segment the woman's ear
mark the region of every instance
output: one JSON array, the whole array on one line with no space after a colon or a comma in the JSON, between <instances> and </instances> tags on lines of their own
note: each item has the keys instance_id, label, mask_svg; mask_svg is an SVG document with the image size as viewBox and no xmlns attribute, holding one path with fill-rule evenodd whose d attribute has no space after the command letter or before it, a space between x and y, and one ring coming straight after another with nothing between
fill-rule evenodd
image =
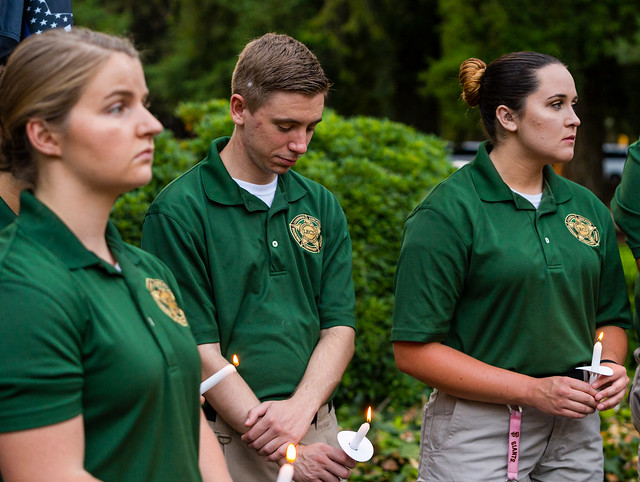
<instances>
[{"instance_id":1,"label":"woman's ear","mask_svg":"<svg viewBox=\"0 0 640 482\"><path fill-rule=\"evenodd\" d=\"M244 124L245 120L245 115L247 110L246 103L243 97L239 94L233 94L230 100L230 114L232 119L235 124L240 126Z\"/></svg>"},{"instance_id":2,"label":"woman's ear","mask_svg":"<svg viewBox=\"0 0 640 482\"><path fill-rule=\"evenodd\" d=\"M59 135L51 130L49 124L44 120L36 118L32 118L27 121L26 128L26 133L33 148L37 151L47 156L60 157L62 153L59 143Z\"/></svg>"},{"instance_id":3,"label":"woman's ear","mask_svg":"<svg viewBox=\"0 0 640 482\"><path fill-rule=\"evenodd\" d=\"M516 132L518 126L515 117L516 117L512 110L504 105L499 105L496 110L496 117L497 119L504 129L510 132Z\"/></svg>"}]
</instances>

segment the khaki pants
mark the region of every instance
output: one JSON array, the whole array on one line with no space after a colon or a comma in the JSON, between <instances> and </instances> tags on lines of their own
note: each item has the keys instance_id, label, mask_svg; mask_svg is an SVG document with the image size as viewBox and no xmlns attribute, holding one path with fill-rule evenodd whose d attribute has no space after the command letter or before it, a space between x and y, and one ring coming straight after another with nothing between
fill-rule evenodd
<instances>
[{"instance_id":1,"label":"khaki pants","mask_svg":"<svg viewBox=\"0 0 640 482\"><path fill-rule=\"evenodd\" d=\"M508 434L510 414L507 406L459 399L435 390L432 395L423 413L418 481L504 482L507 477ZM600 419L597 411L580 420L546 414L530 407L523 407L520 442L520 454L518 478L520 482L536 481L555 482L602 481L604 476L603 446L600 431Z\"/></svg>"},{"instance_id":2,"label":"khaki pants","mask_svg":"<svg viewBox=\"0 0 640 482\"><path fill-rule=\"evenodd\" d=\"M265 457L258 455L254 449L248 447L241 439L241 434L232 429L219 415L215 422L209 422L220 443L232 478L234 482L272 482L276 480L280 465L274 462L267 461ZM325 403L318 412L317 423L311 424L310 429L300 443L304 445L308 445L321 442L340 449L337 439L338 428L335 410L329 411L329 407Z\"/></svg>"}]
</instances>

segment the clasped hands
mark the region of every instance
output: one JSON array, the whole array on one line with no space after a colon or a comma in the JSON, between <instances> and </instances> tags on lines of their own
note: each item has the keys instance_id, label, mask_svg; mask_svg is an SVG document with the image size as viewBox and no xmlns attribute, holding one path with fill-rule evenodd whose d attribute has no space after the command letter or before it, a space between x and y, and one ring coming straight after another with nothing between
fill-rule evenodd
<instances>
[{"instance_id":1,"label":"clasped hands","mask_svg":"<svg viewBox=\"0 0 640 482\"><path fill-rule=\"evenodd\" d=\"M264 402L249 410L244 424L249 429L242 437L243 442L271 461L283 461L288 443L296 444L298 451L296 459L294 480L301 482L320 480L329 481L348 478L356 462L339 449L323 443L315 443L308 445L298 445L310 428L315 412L310 413L291 399Z\"/></svg>"}]
</instances>

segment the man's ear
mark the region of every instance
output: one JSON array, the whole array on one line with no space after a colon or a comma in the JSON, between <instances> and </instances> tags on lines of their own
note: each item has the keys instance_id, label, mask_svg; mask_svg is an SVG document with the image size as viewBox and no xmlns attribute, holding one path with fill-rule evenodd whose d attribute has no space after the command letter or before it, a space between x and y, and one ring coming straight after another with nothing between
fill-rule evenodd
<instances>
[{"instance_id":1,"label":"man's ear","mask_svg":"<svg viewBox=\"0 0 640 482\"><path fill-rule=\"evenodd\" d=\"M245 120L245 116L247 111L246 103L243 97L239 94L232 94L230 101L230 114L232 119L235 124L240 126L244 124Z\"/></svg>"},{"instance_id":2,"label":"man's ear","mask_svg":"<svg viewBox=\"0 0 640 482\"><path fill-rule=\"evenodd\" d=\"M510 132L516 132L518 127L515 117L516 117L512 110L504 105L499 105L496 110L496 117L504 129Z\"/></svg>"},{"instance_id":3,"label":"man's ear","mask_svg":"<svg viewBox=\"0 0 640 482\"><path fill-rule=\"evenodd\" d=\"M26 126L26 133L33 148L37 151L47 156L60 157L62 153L59 143L59 134L51 130L49 125L46 121L36 118L28 119Z\"/></svg>"}]
</instances>

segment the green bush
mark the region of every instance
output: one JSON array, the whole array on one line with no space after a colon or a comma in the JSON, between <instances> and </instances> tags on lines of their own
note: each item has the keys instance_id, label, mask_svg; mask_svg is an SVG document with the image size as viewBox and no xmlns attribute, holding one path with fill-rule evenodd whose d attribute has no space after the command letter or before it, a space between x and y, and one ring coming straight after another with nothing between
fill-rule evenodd
<instances>
[{"instance_id":1,"label":"green bush","mask_svg":"<svg viewBox=\"0 0 640 482\"><path fill-rule=\"evenodd\" d=\"M328 109L314 135L309 151L296 168L298 172L326 186L338 197L347 217L353 244L354 281L357 301L356 312L357 326L356 353L345 375L337 401L348 400L350 405L360 407L381 402L393 393L392 403L398 406L410 406L427 390L422 384L398 372L394 364L390 334L393 299L393 277L401 239L404 219L433 186L452 171L445 142L433 136L422 134L407 126L389 121L365 117L345 118ZM146 209L161 189L206 155L210 141L217 137L230 134L233 130L228 101L214 100L208 102L183 104L176 111L193 137L177 140L171 132L166 131L157 139L154 178L149 185L123 196L116 204L112 216L126 241L139 245L140 229Z\"/></svg>"}]
</instances>

